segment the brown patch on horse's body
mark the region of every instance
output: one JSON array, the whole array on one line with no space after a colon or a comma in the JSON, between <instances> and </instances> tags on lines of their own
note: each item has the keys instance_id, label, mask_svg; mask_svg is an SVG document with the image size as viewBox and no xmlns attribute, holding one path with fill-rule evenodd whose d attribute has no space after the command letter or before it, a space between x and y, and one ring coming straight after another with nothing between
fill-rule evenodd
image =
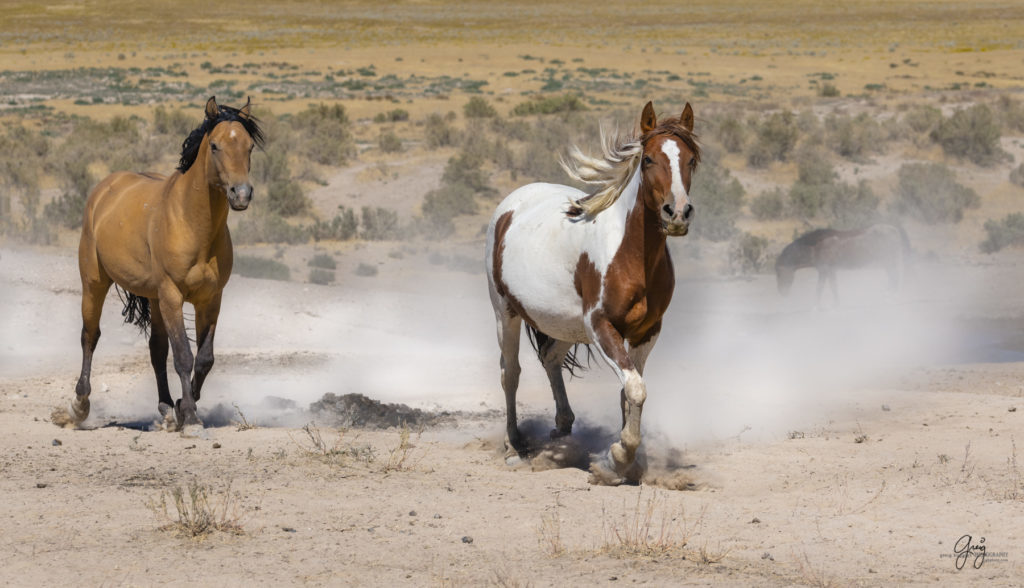
<instances>
[{"instance_id":1,"label":"brown patch on horse's body","mask_svg":"<svg viewBox=\"0 0 1024 588\"><path fill-rule=\"evenodd\" d=\"M507 307L506 311L510 316L514 315L522 318L531 326L536 328L536 324L532 320L521 303L509 290L503 278L502 270L505 236L511 224L514 213L512 209L499 216L495 224L495 239L492 264L496 292L506 300Z\"/></svg>"}]
</instances>

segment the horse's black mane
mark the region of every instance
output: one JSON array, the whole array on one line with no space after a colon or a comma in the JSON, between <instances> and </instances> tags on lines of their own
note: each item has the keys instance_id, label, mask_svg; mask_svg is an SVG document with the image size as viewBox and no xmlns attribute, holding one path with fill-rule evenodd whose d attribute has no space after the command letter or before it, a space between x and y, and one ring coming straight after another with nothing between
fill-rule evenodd
<instances>
[{"instance_id":1,"label":"horse's black mane","mask_svg":"<svg viewBox=\"0 0 1024 588\"><path fill-rule=\"evenodd\" d=\"M203 139L218 123L233 121L241 123L257 146L262 147L264 143L264 136L259 124L259 120L253 116L245 116L241 114L239 109L224 105L218 105L218 116L214 118L206 117L201 125L192 131L182 144L182 151L180 161L177 169L183 173L187 172L198 157L199 149Z\"/></svg>"}]
</instances>

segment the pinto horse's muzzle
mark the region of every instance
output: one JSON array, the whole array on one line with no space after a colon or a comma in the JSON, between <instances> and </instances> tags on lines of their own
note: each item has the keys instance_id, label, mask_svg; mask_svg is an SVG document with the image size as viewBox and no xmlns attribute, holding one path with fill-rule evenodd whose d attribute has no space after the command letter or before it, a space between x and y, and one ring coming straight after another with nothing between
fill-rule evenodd
<instances>
[{"instance_id":1,"label":"pinto horse's muzzle","mask_svg":"<svg viewBox=\"0 0 1024 588\"><path fill-rule=\"evenodd\" d=\"M664 233L670 236L685 236L688 232L689 225L694 212L694 208L690 203L686 203L683 207L677 209L670 204L665 204L662 209L661 214L661 227Z\"/></svg>"},{"instance_id":2,"label":"pinto horse's muzzle","mask_svg":"<svg viewBox=\"0 0 1024 588\"><path fill-rule=\"evenodd\" d=\"M245 183L237 184L230 187L227 192L227 198L232 209L238 211L246 210L252 198L253 192L253 188L251 184L247 182Z\"/></svg>"}]
</instances>

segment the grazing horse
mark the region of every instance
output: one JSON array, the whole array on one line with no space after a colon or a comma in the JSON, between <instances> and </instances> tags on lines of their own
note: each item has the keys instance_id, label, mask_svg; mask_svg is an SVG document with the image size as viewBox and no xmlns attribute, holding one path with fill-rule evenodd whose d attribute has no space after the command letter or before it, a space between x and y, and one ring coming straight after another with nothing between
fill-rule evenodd
<instances>
[{"instance_id":1,"label":"grazing horse","mask_svg":"<svg viewBox=\"0 0 1024 588\"><path fill-rule=\"evenodd\" d=\"M86 203L79 252L79 266L82 284L82 367L70 413L63 420L65 424L80 424L89 414L91 360L99 337L103 301L113 283L127 292L124 316L141 327L150 329L149 348L158 388L158 409L172 429L202 425L195 409L204 381L214 362L213 343L222 295L232 269L232 247L227 224L228 209L246 210L254 193L249 177L251 150L264 141L257 119L250 114L250 102L240 109L218 105L212 96L206 104L204 122L184 140L178 170L169 176L116 172L103 179L91 192ZM173 404L168 388L166 362L169 342L173 353L175 370L181 381L182 398ZM183 318L183 302L194 305L197 352L193 357Z\"/></svg>"},{"instance_id":2,"label":"grazing horse","mask_svg":"<svg viewBox=\"0 0 1024 588\"><path fill-rule=\"evenodd\" d=\"M839 304L836 270L878 266L884 268L888 275L890 292L899 289L909 258L910 250L909 240L901 227L887 224L874 224L862 229L843 231L832 229L818 229L802 235L784 248L776 262L777 287L781 295L788 295L796 270L812 266L818 270L817 302L820 306L824 286L829 283L835 305Z\"/></svg>"},{"instance_id":3,"label":"grazing horse","mask_svg":"<svg viewBox=\"0 0 1024 588\"><path fill-rule=\"evenodd\" d=\"M506 401L506 455L511 461L526 449L517 425L516 396L520 372L518 356L521 326L524 321L549 379L556 406L554 437L570 434L574 418L566 394L561 370L580 366L575 357L576 344L589 344L612 369L621 382L622 428L619 441L612 444L604 458L591 465L592 481L610 484L639 481L643 467L635 461L641 438L640 421L647 390L642 375L647 358L657 338L674 289L674 272L665 237L686 235L695 210L687 194L701 153L693 132L694 115L688 103L680 116L657 119L650 101L641 112L639 136L626 140L602 136L603 158L590 158L573 147L570 161L561 163L572 178L598 187L590 196L569 186L540 183L529 184L512 192L499 204L487 229L486 262L490 296L496 318L502 383Z\"/></svg>"}]
</instances>

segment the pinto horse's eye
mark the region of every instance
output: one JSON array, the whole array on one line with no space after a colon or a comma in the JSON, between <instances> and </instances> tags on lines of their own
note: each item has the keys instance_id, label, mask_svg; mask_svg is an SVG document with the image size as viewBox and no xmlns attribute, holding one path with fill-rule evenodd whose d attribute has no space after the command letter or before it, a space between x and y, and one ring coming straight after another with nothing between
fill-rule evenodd
<instances>
[{"instance_id":1,"label":"pinto horse's eye","mask_svg":"<svg viewBox=\"0 0 1024 588\"><path fill-rule=\"evenodd\" d=\"M644 155L643 164L646 165L652 165L653 163L653 159L649 156Z\"/></svg>"},{"instance_id":2,"label":"pinto horse's eye","mask_svg":"<svg viewBox=\"0 0 1024 588\"><path fill-rule=\"evenodd\" d=\"M691 169L694 169L696 166L696 162L695 158L691 158L688 164Z\"/></svg>"}]
</instances>

